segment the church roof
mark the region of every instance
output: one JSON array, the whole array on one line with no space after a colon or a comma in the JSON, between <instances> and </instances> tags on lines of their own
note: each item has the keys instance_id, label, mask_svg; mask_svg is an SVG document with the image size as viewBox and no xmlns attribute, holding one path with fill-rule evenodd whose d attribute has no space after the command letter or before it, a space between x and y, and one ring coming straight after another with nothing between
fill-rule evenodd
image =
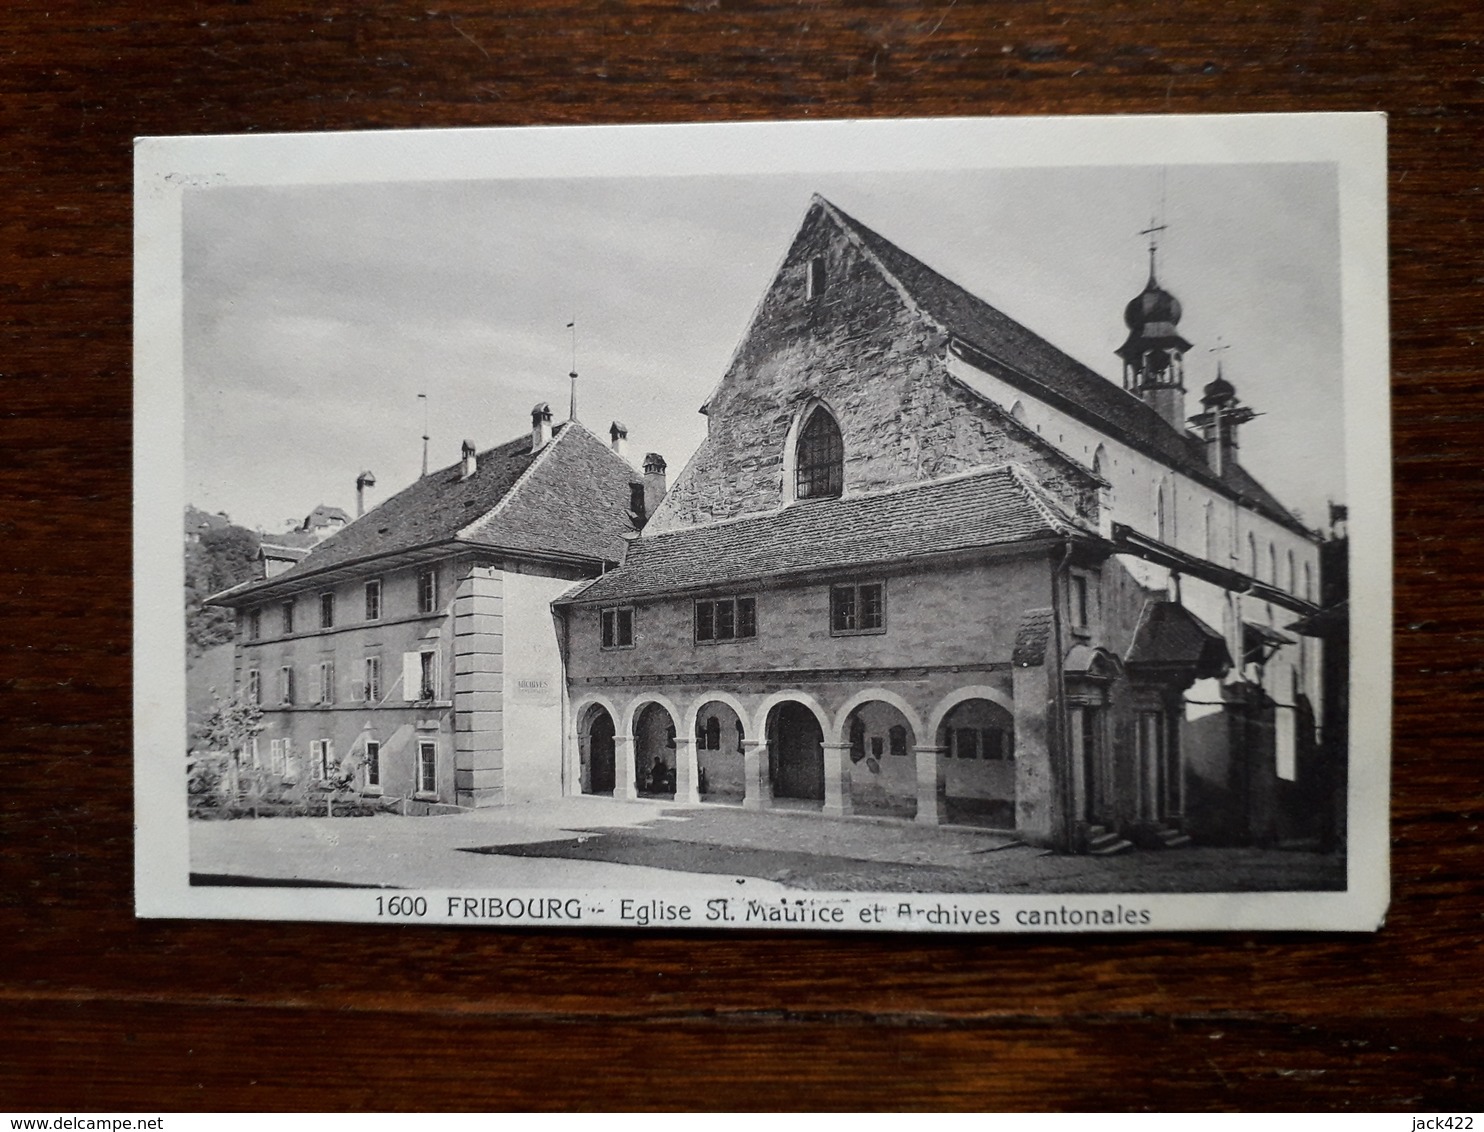
<instances>
[{"instance_id":1,"label":"church roof","mask_svg":"<svg viewBox=\"0 0 1484 1132\"><path fill-rule=\"evenodd\" d=\"M877 564L954 551L1006 545L1043 538L1087 534L1018 468L1002 465L944 479L857 496L797 502L779 511L650 535L632 541L623 565L564 597L562 603L628 600L689 589L726 587L758 579Z\"/></svg>"},{"instance_id":2,"label":"church roof","mask_svg":"<svg viewBox=\"0 0 1484 1132\"><path fill-rule=\"evenodd\" d=\"M340 567L445 543L586 560L595 564L622 558L624 534L632 532L629 485L639 478L626 462L578 422L566 422L540 451L532 454L530 433L478 454L475 474L464 479L461 462L430 472L320 543L300 562L246 592L232 591L233 604Z\"/></svg>"},{"instance_id":3,"label":"church roof","mask_svg":"<svg viewBox=\"0 0 1484 1132\"><path fill-rule=\"evenodd\" d=\"M1173 427L1149 405L925 264L821 197L817 200L844 229L855 236L923 312L971 350L993 364L997 376L1188 475L1241 496L1258 511L1292 529L1308 533L1298 520L1244 469L1234 463L1219 477L1209 466L1201 439Z\"/></svg>"}]
</instances>

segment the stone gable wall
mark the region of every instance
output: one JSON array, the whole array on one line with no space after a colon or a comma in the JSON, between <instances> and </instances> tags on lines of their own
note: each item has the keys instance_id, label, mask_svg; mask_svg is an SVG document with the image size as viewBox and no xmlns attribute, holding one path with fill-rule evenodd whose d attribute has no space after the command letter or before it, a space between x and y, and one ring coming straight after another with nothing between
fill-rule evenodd
<instances>
[{"instance_id":1,"label":"stone gable wall","mask_svg":"<svg viewBox=\"0 0 1484 1132\"><path fill-rule=\"evenodd\" d=\"M945 361L946 333L916 310L817 202L812 208L708 407L709 435L673 486L647 529L658 532L776 508L784 502L785 450L791 426L812 398L821 400L836 414L845 444L845 492L854 493L928 480L977 467L1008 462L1021 463L1078 514L1092 514L1097 503L1087 479L1024 432L1002 411L950 379ZM806 299L807 264L822 255L828 282L822 296Z\"/></svg>"}]
</instances>

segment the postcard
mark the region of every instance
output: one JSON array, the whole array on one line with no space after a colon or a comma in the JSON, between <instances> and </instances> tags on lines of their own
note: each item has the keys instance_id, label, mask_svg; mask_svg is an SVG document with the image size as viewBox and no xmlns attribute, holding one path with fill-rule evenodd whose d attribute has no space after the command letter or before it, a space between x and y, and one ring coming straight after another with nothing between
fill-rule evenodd
<instances>
[{"instance_id":1,"label":"postcard","mask_svg":"<svg viewBox=\"0 0 1484 1132\"><path fill-rule=\"evenodd\" d=\"M847 121L155 138L136 142L136 906L139 916L327 920L494 927L1003 932L1378 929L1387 909L1391 565L1384 117L1316 115Z\"/></svg>"}]
</instances>

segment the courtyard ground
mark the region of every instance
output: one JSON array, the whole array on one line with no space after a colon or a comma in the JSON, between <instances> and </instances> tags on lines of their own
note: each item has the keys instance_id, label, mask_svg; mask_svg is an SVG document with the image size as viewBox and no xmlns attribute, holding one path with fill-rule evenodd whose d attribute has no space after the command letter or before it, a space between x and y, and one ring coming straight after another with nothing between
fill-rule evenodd
<instances>
[{"instance_id":1,"label":"courtyard ground","mask_svg":"<svg viewBox=\"0 0 1484 1132\"><path fill-rule=\"evenodd\" d=\"M1169 851L1137 851L1114 857L1060 856L1020 844L1008 835L985 830L922 827L895 821L826 819L815 813L745 811L727 807L580 797L438 817L288 818L191 822L191 867L194 884L344 885L407 888L569 887L574 888L673 886L681 874L713 882L724 875L751 885L749 892L828 891L1038 894L1057 893L1282 891L1342 890L1346 883L1343 857L1296 850L1193 846Z\"/></svg>"}]
</instances>

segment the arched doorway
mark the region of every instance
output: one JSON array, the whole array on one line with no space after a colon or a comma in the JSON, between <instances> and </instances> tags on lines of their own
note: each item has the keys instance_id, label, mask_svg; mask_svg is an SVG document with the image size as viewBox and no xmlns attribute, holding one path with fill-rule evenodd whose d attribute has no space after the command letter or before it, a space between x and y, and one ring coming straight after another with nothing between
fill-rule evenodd
<instances>
[{"instance_id":1,"label":"arched doorway","mask_svg":"<svg viewBox=\"0 0 1484 1132\"><path fill-rule=\"evenodd\" d=\"M936 740L942 751L946 817L949 822L1013 830L1016 825L1016 775L1013 715L1005 708L986 699L968 699L954 706L943 719Z\"/></svg>"},{"instance_id":2,"label":"arched doorway","mask_svg":"<svg viewBox=\"0 0 1484 1132\"><path fill-rule=\"evenodd\" d=\"M770 755L770 769L773 797L780 800L792 799L824 802L823 732L815 714L805 705L790 700L776 705L769 713L767 721L767 736Z\"/></svg>"},{"instance_id":3,"label":"arched doorway","mask_svg":"<svg viewBox=\"0 0 1484 1132\"><path fill-rule=\"evenodd\" d=\"M640 796L674 798L676 782L676 725L670 713L660 704L651 702L645 705L634 718L634 737L636 788Z\"/></svg>"},{"instance_id":4,"label":"arched doorway","mask_svg":"<svg viewBox=\"0 0 1484 1132\"><path fill-rule=\"evenodd\" d=\"M745 795L744 757L742 744L746 737L744 725L731 705L718 700L703 703L697 711L694 736L699 782L698 792L703 801L741 805Z\"/></svg>"},{"instance_id":5,"label":"arched doorway","mask_svg":"<svg viewBox=\"0 0 1484 1132\"><path fill-rule=\"evenodd\" d=\"M583 793L612 795L615 787L615 740L616 728L612 717L602 705L592 705L585 713L579 732Z\"/></svg>"},{"instance_id":6,"label":"arched doorway","mask_svg":"<svg viewBox=\"0 0 1484 1132\"><path fill-rule=\"evenodd\" d=\"M853 813L913 818L917 805L916 737L910 723L898 708L884 701L870 700L854 708L846 719L843 738L848 746L850 798Z\"/></svg>"}]
</instances>

